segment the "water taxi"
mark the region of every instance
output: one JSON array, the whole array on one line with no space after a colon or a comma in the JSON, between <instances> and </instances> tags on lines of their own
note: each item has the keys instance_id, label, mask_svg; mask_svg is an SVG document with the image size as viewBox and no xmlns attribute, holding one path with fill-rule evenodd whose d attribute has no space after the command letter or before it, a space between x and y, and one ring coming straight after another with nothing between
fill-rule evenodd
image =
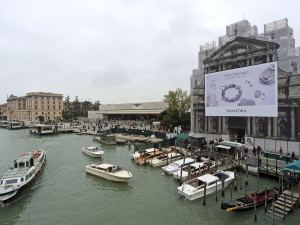
<instances>
[{"instance_id":1,"label":"water taxi","mask_svg":"<svg viewBox=\"0 0 300 225\"><path fill-rule=\"evenodd\" d=\"M24 154L19 158L14 161L14 166L9 169L3 176L0 181L0 201L4 204L8 202L13 198L33 181L35 180L43 168L46 161L46 157L44 151L45 150L33 150Z\"/></svg>"},{"instance_id":2,"label":"water taxi","mask_svg":"<svg viewBox=\"0 0 300 225\"><path fill-rule=\"evenodd\" d=\"M104 152L100 150L96 147L92 146L88 147L84 147L82 148L82 152L90 156L95 157L101 157Z\"/></svg>"},{"instance_id":3,"label":"water taxi","mask_svg":"<svg viewBox=\"0 0 300 225\"><path fill-rule=\"evenodd\" d=\"M86 172L93 175L109 180L120 182L128 182L128 181L132 176L133 175L129 172L122 169L124 168L118 166L117 169L114 165L110 164L102 163L104 164L91 164L86 166Z\"/></svg>"},{"instance_id":4,"label":"water taxi","mask_svg":"<svg viewBox=\"0 0 300 225\"><path fill-rule=\"evenodd\" d=\"M7 128L8 126L8 122L10 121L0 121L0 127L3 128Z\"/></svg>"}]
</instances>

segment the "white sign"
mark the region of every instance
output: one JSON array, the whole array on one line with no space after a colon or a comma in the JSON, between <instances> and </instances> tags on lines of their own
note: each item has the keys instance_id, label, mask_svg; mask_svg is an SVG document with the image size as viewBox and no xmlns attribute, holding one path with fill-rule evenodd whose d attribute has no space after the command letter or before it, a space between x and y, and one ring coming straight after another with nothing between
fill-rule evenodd
<instances>
[{"instance_id":1,"label":"white sign","mask_svg":"<svg viewBox=\"0 0 300 225\"><path fill-rule=\"evenodd\" d=\"M236 116L257 117L255 116L264 117L278 117L277 76L277 62L272 62L253 66L219 72L205 75L205 116Z\"/></svg>"}]
</instances>

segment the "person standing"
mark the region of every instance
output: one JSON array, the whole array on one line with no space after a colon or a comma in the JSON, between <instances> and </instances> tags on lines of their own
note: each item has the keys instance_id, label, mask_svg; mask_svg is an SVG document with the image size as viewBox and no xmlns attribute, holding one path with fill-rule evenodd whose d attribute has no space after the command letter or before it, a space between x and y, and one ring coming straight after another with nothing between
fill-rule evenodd
<instances>
[{"instance_id":1,"label":"person standing","mask_svg":"<svg viewBox=\"0 0 300 225\"><path fill-rule=\"evenodd\" d=\"M252 152L253 152L253 156L256 156L256 148L254 146Z\"/></svg>"},{"instance_id":2,"label":"person standing","mask_svg":"<svg viewBox=\"0 0 300 225\"><path fill-rule=\"evenodd\" d=\"M283 151L282 148L282 147L280 147L279 152L281 155Z\"/></svg>"}]
</instances>

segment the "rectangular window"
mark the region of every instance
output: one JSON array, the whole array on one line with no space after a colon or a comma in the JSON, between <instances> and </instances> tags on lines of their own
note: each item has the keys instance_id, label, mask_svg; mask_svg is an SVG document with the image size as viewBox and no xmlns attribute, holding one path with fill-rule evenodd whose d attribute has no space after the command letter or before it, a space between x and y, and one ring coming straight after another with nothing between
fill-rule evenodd
<instances>
[{"instance_id":1,"label":"rectangular window","mask_svg":"<svg viewBox=\"0 0 300 225\"><path fill-rule=\"evenodd\" d=\"M49 100L48 103L49 105Z\"/></svg>"},{"instance_id":2,"label":"rectangular window","mask_svg":"<svg viewBox=\"0 0 300 225\"><path fill-rule=\"evenodd\" d=\"M49 98L51 97L47 97L47 100L51 99Z\"/></svg>"},{"instance_id":3,"label":"rectangular window","mask_svg":"<svg viewBox=\"0 0 300 225\"><path fill-rule=\"evenodd\" d=\"M55 114L55 113L56 112L52 113Z\"/></svg>"},{"instance_id":4,"label":"rectangular window","mask_svg":"<svg viewBox=\"0 0 300 225\"><path fill-rule=\"evenodd\" d=\"M36 115L38 115L38 112L36 112Z\"/></svg>"},{"instance_id":5,"label":"rectangular window","mask_svg":"<svg viewBox=\"0 0 300 225\"><path fill-rule=\"evenodd\" d=\"M44 106L42 104L42 109L44 109Z\"/></svg>"},{"instance_id":6,"label":"rectangular window","mask_svg":"<svg viewBox=\"0 0 300 225\"><path fill-rule=\"evenodd\" d=\"M37 109L37 105L36 104L35 109Z\"/></svg>"},{"instance_id":7,"label":"rectangular window","mask_svg":"<svg viewBox=\"0 0 300 225\"><path fill-rule=\"evenodd\" d=\"M61 106L59 106L59 109L61 109Z\"/></svg>"},{"instance_id":8,"label":"rectangular window","mask_svg":"<svg viewBox=\"0 0 300 225\"><path fill-rule=\"evenodd\" d=\"M55 106L53 106L53 109L55 109Z\"/></svg>"},{"instance_id":9,"label":"rectangular window","mask_svg":"<svg viewBox=\"0 0 300 225\"><path fill-rule=\"evenodd\" d=\"M50 107L51 106L48 106L48 110Z\"/></svg>"}]
</instances>

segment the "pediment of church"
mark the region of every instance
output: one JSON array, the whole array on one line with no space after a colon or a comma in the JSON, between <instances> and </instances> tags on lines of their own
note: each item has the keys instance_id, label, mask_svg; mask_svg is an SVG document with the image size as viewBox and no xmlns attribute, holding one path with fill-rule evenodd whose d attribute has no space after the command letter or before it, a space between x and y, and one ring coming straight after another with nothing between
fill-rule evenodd
<instances>
[{"instance_id":1,"label":"pediment of church","mask_svg":"<svg viewBox=\"0 0 300 225\"><path fill-rule=\"evenodd\" d=\"M279 48L279 44L269 41L260 40L252 38L249 38L237 36L233 40L228 42L223 46L222 46L208 57L205 59L203 63L218 61L228 58L232 58L240 56L245 56L250 55L254 53L271 51L275 50Z\"/></svg>"}]
</instances>

